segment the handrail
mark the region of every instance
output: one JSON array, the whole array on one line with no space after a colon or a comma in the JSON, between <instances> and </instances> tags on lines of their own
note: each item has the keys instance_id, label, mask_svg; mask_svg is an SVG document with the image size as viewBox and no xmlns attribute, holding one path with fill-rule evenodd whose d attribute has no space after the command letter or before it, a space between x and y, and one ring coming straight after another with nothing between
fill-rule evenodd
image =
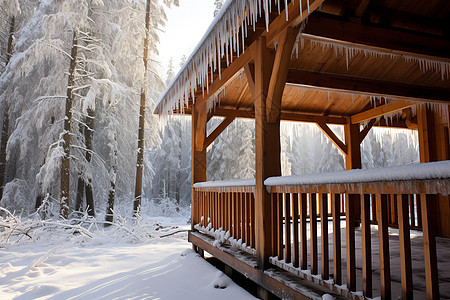
<instances>
[{"instance_id":1,"label":"handrail","mask_svg":"<svg viewBox=\"0 0 450 300\"><path fill-rule=\"evenodd\" d=\"M268 178L265 182L267 190L271 195L271 238L267 242L271 243L271 263L296 273L306 270L312 274L320 274L323 278L315 282L333 289L343 283L341 258L341 216L345 215L346 227L346 253L342 254L346 259L346 282L349 292L342 291L345 296L350 296L351 291L356 291L356 271L355 225L361 224L363 257L363 267L362 274L364 285L362 289L366 297L373 297L372 278L372 248L370 240L370 224L378 225L379 239L380 266L383 271L380 278L381 297L391 297L391 278L389 262L389 240L388 227L398 227L401 246L401 267L402 295L412 294L411 275L411 259L410 230L423 230L425 271L427 279L427 293L434 293L438 290L435 234L432 215L440 195L450 195L450 161L366 170L355 170L313 175L278 177ZM196 229L208 233L214 233L225 236L227 241L244 245L247 250L255 251L255 237L257 233L255 226L255 179L195 183L193 187L195 203L194 208ZM328 235L333 234L333 253L328 253ZM333 269L333 281L337 285L330 285L327 280ZM318 234L317 225L320 221L322 234ZM332 228L329 233L328 228L330 220ZM319 240L322 250L318 251ZM328 261L333 264L333 268L328 265ZM307 238L310 244L308 249Z\"/></svg>"}]
</instances>

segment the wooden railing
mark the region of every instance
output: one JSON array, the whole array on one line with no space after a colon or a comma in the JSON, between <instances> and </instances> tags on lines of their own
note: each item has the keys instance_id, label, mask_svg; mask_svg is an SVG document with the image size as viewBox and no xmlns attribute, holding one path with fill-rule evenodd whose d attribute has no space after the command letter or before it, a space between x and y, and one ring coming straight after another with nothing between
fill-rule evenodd
<instances>
[{"instance_id":1,"label":"wooden railing","mask_svg":"<svg viewBox=\"0 0 450 300\"><path fill-rule=\"evenodd\" d=\"M450 176L434 179L426 169L417 171L409 180L401 180L390 174L385 176L389 181L367 181L367 172L383 174L383 170L363 170L343 172L344 178L334 175L315 175L292 178L281 177L266 179L265 186L270 195L271 212L270 251L270 262L296 274L321 275L321 279L314 281L334 290L344 283L350 292L341 292L347 296L351 297L351 291L362 290L365 297L381 296L384 300L392 297L391 284L389 237L388 227L398 227L401 273L401 297L409 300L413 293L410 230L423 230L423 254L425 266L426 294L429 299L438 298L439 291L435 234L436 234L433 214L440 194L448 195L450 191ZM248 247L255 248L255 236L260 233L255 229L255 211L254 184L242 184L246 181L234 185L229 182L223 182L198 184L194 186L196 224L202 228L223 229L234 240L241 240ZM362 272L356 269L356 250L355 229L361 225ZM377 225L379 255L374 251L371 239L370 225ZM379 282L373 283L373 265L379 262ZM363 285L357 288L357 275L361 277ZM373 295L375 283L380 294ZM345 228L345 243L340 231ZM371 176L376 179L381 177Z\"/></svg>"},{"instance_id":2,"label":"wooden railing","mask_svg":"<svg viewBox=\"0 0 450 300\"><path fill-rule=\"evenodd\" d=\"M208 183L208 185L194 188L194 196L197 200L196 211L195 213L198 218L197 224L204 228L210 228L216 230L220 229L228 233L231 238L251 248L255 248L255 212L254 181L230 181L228 186L223 186L225 182L214 184Z\"/></svg>"}]
</instances>

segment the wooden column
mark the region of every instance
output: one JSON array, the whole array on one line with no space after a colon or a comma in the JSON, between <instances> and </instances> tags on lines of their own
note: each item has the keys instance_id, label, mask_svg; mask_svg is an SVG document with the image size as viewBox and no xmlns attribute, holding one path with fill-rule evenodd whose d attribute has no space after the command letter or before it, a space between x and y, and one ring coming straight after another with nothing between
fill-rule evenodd
<instances>
[{"instance_id":1,"label":"wooden column","mask_svg":"<svg viewBox=\"0 0 450 300\"><path fill-rule=\"evenodd\" d=\"M271 254L271 209L270 195L265 188L264 181L268 177L281 175L280 148L280 124L279 119L273 123L267 123L266 104L269 84L274 58L271 50L266 48L266 41L264 37L260 37L256 42L257 46L254 62L254 75L255 91L253 95L255 107L255 154L256 162L255 204L256 240L257 264L259 268L263 269L269 265L269 257Z\"/></svg>"},{"instance_id":2,"label":"wooden column","mask_svg":"<svg viewBox=\"0 0 450 300\"><path fill-rule=\"evenodd\" d=\"M360 220L360 196L355 194L346 194L347 197L346 202L346 227L347 249L347 287L352 291L356 291L356 268L355 245L355 224L357 220ZM359 128L359 124L352 124L351 120L349 117L345 126L344 127L345 141L347 148L347 153L345 156L346 169L348 170L361 168L360 134Z\"/></svg>"},{"instance_id":3,"label":"wooden column","mask_svg":"<svg viewBox=\"0 0 450 300\"><path fill-rule=\"evenodd\" d=\"M430 162L448 160L450 159L449 123L450 115L444 117L444 112L434 111L424 105L417 107L418 134L419 142L420 162ZM432 210L436 210L437 223L436 224L437 236L446 237L450 237L450 196L439 196L434 209ZM446 108L450 111L450 107Z\"/></svg>"},{"instance_id":4,"label":"wooden column","mask_svg":"<svg viewBox=\"0 0 450 300\"><path fill-rule=\"evenodd\" d=\"M256 182L255 189L256 243L257 261L258 267L263 269L267 266L271 250L271 204L270 195L265 188L263 181L269 177L281 175L281 163L280 154L281 150L280 137L281 101L286 81L292 50L299 29L288 27L280 33L276 53L266 47L266 37L262 36L256 41L256 48L253 66L254 70L247 64L246 69L249 85L253 95L255 110L255 143L256 173L255 178Z\"/></svg>"},{"instance_id":5,"label":"wooden column","mask_svg":"<svg viewBox=\"0 0 450 300\"><path fill-rule=\"evenodd\" d=\"M206 149L204 149L204 145L206 134L206 127L207 117L206 102L202 103L197 102L197 103L193 105L192 114L192 146L191 169L191 180L192 184L191 195L191 229L194 230L194 225L200 222L200 216L196 215L198 199L196 193L194 193L193 184L199 182L203 182L207 180L206 173L207 168L206 159Z\"/></svg>"}]
</instances>

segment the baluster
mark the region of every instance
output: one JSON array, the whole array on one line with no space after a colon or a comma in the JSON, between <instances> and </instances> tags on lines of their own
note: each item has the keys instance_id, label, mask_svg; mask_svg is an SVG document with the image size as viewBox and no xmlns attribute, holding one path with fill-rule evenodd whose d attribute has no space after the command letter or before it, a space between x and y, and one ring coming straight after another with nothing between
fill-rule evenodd
<instances>
[{"instance_id":1,"label":"baluster","mask_svg":"<svg viewBox=\"0 0 450 300\"><path fill-rule=\"evenodd\" d=\"M314 275L318 273L318 263L317 240L317 207L316 194L309 194L310 198L309 206L310 222L310 235L311 257L311 273L314 274Z\"/></svg>"},{"instance_id":2,"label":"baluster","mask_svg":"<svg viewBox=\"0 0 450 300\"><path fill-rule=\"evenodd\" d=\"M300 205L300 230L301 252L301 269L306 270L307 268L307 224L306 220L307 210L307 196L306 192L301 194Z\"/></svg>"},{"instance_id":3,"label":"baluster","mask_svg":"<svg viewBox=\"0 0 450 300\"><path fill-rule=\"evenodd\" d=\"M248 193L246 193L244 194L245 202L245 206L244 225L244 241L248 247L249 243L249 197Z\"/></svg>"},{"instance_id":4,"label":"baluster","mask_svg":"<svg viewBox=\"0 0 450 300\"><path fill-rule=\"evenodd\" d=\"M371 232L370 225L371 227L370 216L370 203L371 199L370 194L364 194L361 203L361 214L362 236L362 248L363 270L363 292L366 297L372 298L372 268L371 245Z\"/></svg>"},{"instance_id":5,"label":"baluster","mask_svg":"<svg viewBox=\"0 0 450 300\"><path fill-rule=\"evenodd\" d=\"M397 195L398 215L399 232L400 248L401 275L402 295L402 299L413 299L412 271L411 255L410 232L408 216L408 209L409 195Z\"/></svg>"},{"instance_id":6,"label":"baluster","mask_svg":"<svg viewBox=\"0 0 450 300\"><path fill-rule=\"evenodd\" d=\"M420 200L421 202L421 212L423 231L424 256L426 281L427 299L439 299L439 289L438 276L435 232L436 228L435 217L434 215L437 207L437 203L438 199L437 195L429 195L421 194Z\"/></svg>"},{"instance_id":7,"label":"baluster","mask_svg":"<svg viewBox=\"0 0 450 300\"><path fill-rule=\"evenodd\" d=\"M347 288L351 291L356 291L356 268L355 261L356 263L355 252L355 221L354 202L359 199L354 195L346 194L345 200L346 212L346 246L347 268Z\"/></svg>"},{"instance_id":8,"label":"baluster","mask_svg":"<svg viewBox=\"0 0 450 300\"><path fill-rule=\"evenodd\" d=\"M244 220L245 210L244 212L245 204L244 206L245 198L246 193L241 193L240 204L240 237L244 242L244 229L245 223L244 225Z\"/></svg>"},{"instance_id":9,"label":"baluster","mask_svg":"<svg viewBox=\"0 0 450 300\"><path fill-rule=\"evenodd\" d=\"M283 207L282 198L283 194L279 193L277 193L277 206L278 230L277 234L278 236L278 259L281 260L283 259Z\"/></svg>"},{"instance_id":10,"label":"baluster","mask_svg":"<svg viewBox=\"0 0 450 300\"><path fill-rule=\"evenodd\" d=\"M252 224L251 233L251 247L255 247L255 231L256 229L254 225L255 223L255 202L254 193L251 193L251 226Z\"/></svg>"},{"instance_id":11,"label":"baluster","mask_svg":"<svg viewBox=\"0 0 450 300\"><path fill-rule=\"evenodd\" d=\"M342 283L341 257L341 235L340 220L341 210L340 206L341 202L341 194L335 194L334 197L331 208L332 208L333 236L333 264L334 280L337 285L341 285Z\"/></svg>"},{"instance_id":12,"label":"baluster","mask_svg":"<svg viewBox=\"0 0 450 300\"><path fill-rule=\"evenodd\" d=\"M379 240L380 262L380 270L381 292L381 299L391 299L390 269L389 243L388 228L388 195L382 194L376 194L377 207L378 227Z\"/></svg>"},{"instance_id":13,"label":"baluster","mask_svg":"<svg viewBox=\"0 0 450 300\"><path fill-rule=\"evenodd\" d=\"M285 221L285 262L290 264L291 260L291 237L290 218L291 214L290 209L290 193L285 193L284 196L284 201L285 199L284 205L285 211L284 209Z\"/></svg>"},{"instance_id":14,"label":"baluster","mask_svg":"<svg viewBox=\"0 0 450 300\"><path fill-rule=\"evenodd\" d=\"M271 219L272 230L271 234L272 238L272 252L273 256L279 256L278 249L278 226L277 228L278 223L278 219L277 206L278 208L277 201L277 193L272 192L271 195L271 201L272 221Z\"/></svg>"},{"instance_id":15,"label":"baluster","mask_svg":"<svg viewBox=\"0 0 450 300\"><path fill-rule=\"evenodd\" d=\"M322 193L319 196L319 200L321 211L320 210L321 226L321 270L322 278L326 280L329 278L329 260L328 237L328 194Z\"/></svg>"},{"instance_id":16,"label":"baluster","mask_svg":"<svg viewBox=\"0 0 450 300\"><path fill-rule=\"evenodd\" d=\"M292 215L293 237L293 266L296 268L300 267L299 266L299 233L298 226L299 210L298 199L299 201L298 195L299 194L295 193L293 194L292 195Z\"/></svg>"}]
</instances>

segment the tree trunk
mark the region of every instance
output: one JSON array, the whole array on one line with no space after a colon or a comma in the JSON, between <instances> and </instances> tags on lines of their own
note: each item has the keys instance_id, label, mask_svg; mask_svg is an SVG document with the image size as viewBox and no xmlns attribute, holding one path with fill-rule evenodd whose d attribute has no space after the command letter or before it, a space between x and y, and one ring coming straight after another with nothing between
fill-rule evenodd
<instances>
[{"instance_id":1,"label":"tree trunk","mask_svg":"<svg viewBox=\"0 0 450 300\"><path fill-rule=\"evenodd\" d=\"M6 153L7 142L9 138L8 134L9 132L9 106L6 102L4 107L1 137L0 152L0 200L2 199L5 182L6 174L6 163L7 151ZM9 34L7 56L6 65L8 65L11 59L13 53L15 21L15 17L11 17L10 30Z\"/></svg>"},{"instance_id":2,"label":"tree trunk","mask_svg":"<svg viewBox=\"0 0 450 300\"><path fill-rule=\"evenodd\" d=\"M61 164L61 183L60 190L61 188L60 203L60 217L67 219L68 218L69 206L70 178L70 152L71 136L72 106L74 97L73 93L73 89L75 81L75 73L77 64L78 44L78 30L74 30L73 37L73 41L71 53L71 60L70 64L68 82L66 103L64 124L63 141L63 147L64 153Z\"/></svg>"},{"instance_id":3,"label":"tree trunk","mask_svg":"<svg viewBox=\"0 0 450 300\"><path fill-rule=\"evenodd\" d=\"M115 182L116 168L114 165L113 169L114 175L114 180L113 178L110 182L110 188L108 198L108 203L105 220L107 223L106 222L105 227L112 225L108 223L113 223L114 200L115 202L115 187L116 189Z\"/></svg>"},{"instance_id":4,"label":"tree trunk","mask_svg":"<svg viewBox=\"0 0 450 300\"><path fill-rule=\"evenodd\" d=\"M75 212L80 212L80 214L83 210L83 204L85 189L85 181L84 181L82 172L80 171L78 175L77 188L76 200L75 205ZM79 131L81 135L84 135L85 126L86 118L83 118L83 124L79 124Z\"/></svg>"},{"instance_id":5,"label":"tree trunk","mask_svg":"<svg viewBox=\"0 0 450 300\"><path fill-rule=\"evenodd\" d=\"M108 198L108 202L105 219L106 222L105 227L110 226L113 221L114 210L115 192L116 188L117 164L117 150L115 147L112 153L113 157L111 159L111 166L112 164L111 170L112 172L110 182L110 188ZM114 140L116 143L116 137L114 134Z\"/></svg>"},{"instance_id":6,"label":"tree trunk","mask_svg":"<svg viewBox=\"0 0 450 300\"><path fill-rule=\"evenodd\" d=\"M134 217L138 217L140 215L140 211L142 195L143 164L144 158L144 138L145 116L146 94L146 86L148 77L147 73L149 56L149 49L148 49L150 34L150 8L151 0L147 0L146 7L145 27L146 33L144 41L144 53L143 57L144 67L144 77L143 86L141 90L139 123L138 136L137 166L136 173L135 195L134 204Z\"/></svg>"},{"instance_id":7,"label":"tree trunk","mask_svg":"<svg viewBox=\"0 0 450 300\"><path fill-rule=\"evenodd\" d=\"M95 111L88 107L87 111L88 115L86 119L86 126L84 134L85 134L85 144L87 149L86 154L86 160L89 165L92 159L92 155L93 147L92 143L94 130ZM87 211L90 216L95 216L93 191L92 180L91 176L87 180L85 188L86 188L86 199Z\"/></svg>"}]
</instances>

